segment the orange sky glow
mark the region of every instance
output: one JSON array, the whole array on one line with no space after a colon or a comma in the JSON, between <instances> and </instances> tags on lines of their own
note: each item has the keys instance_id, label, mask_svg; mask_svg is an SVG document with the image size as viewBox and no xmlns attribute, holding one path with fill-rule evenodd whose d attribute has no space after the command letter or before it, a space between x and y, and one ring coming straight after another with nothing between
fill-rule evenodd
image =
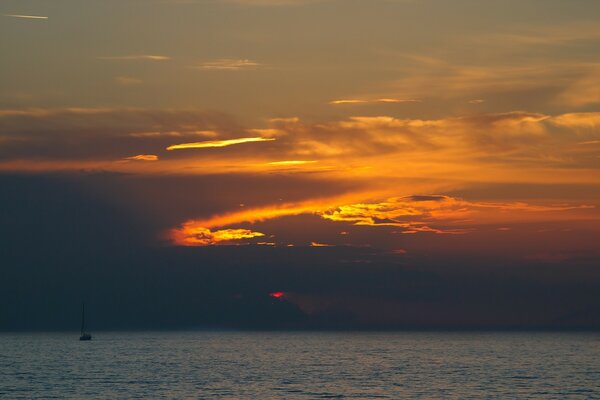
<instances>
[{"instance_id":1,"label":"orange sky glow","mask_svg":"<svg viewBox=\"0 0 600 400\"><path fill-rule=\"evenodd\" d=\"M51 55L45 44L63 34L59 27L65 20L83 29L76 15L65 10L58 24L45 3L33 0L30 11L4 6L1 47L30 49L3 59L0 95L0 170L4 173L107 173L139 179L212 180L200 196L191 185L153 193L153 198L131 189L135 212L152 209L149 219L177 215L153 234L173 246L257 245L266 243L277 246L324 244L336 246L382 246L389 250L405 247L409 235L434 244L468 240L489 228L498 238L520 240L523 225L537 232L550 229L584 241L600 232L600 60L600 29L583 13L540 13L516 3L523 15L505 14L510 7L489 9L460 0L453 5L414 1L380 1L349 5L348 20L338 17L336 1L217 1L211 2L157 2L139 10L139 21L112 20L114 27L95 49L77 35ZM220 27L186 19L192 14L201 19L210 14L233 16ZM152 31L158 15L178 30ZM425 15L436 22L424 30L415 22ZM77 74L56 67L59 63L79 66ZM24 66L49 65L44 75ZM209 36L214 43L198 43L193 38ZM108 6L97 4L90 6L100 14ZM236 18L241 9L248 19ZM124 32L146 32L144 37ZM256 182L278 182L255 187ZM371 236L357 233L370 228Z\"/></svg>"}]
</instances>

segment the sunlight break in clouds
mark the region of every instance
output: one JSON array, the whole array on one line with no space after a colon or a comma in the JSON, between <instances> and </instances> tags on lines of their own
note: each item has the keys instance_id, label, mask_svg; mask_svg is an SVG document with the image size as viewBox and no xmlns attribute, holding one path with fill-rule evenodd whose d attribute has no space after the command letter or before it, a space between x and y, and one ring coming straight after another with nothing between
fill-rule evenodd
<instances>
[{"instance_id":1,"label":"sunlight break in clouds","mask_svg":"<svg viewBox=\"0 0 600 400\"><path fill-rule=\"evenodd\" d=\"M201 142L187 143L172 145L166 148L168 151L175 150L185 149L208 148L216 148L225 147L233 145L246 143L257 142L272 141L277 140L274 138L250 137L248 138L242 138L225 140L217 141L207 141Z\"/></svg>"}]
</instances>

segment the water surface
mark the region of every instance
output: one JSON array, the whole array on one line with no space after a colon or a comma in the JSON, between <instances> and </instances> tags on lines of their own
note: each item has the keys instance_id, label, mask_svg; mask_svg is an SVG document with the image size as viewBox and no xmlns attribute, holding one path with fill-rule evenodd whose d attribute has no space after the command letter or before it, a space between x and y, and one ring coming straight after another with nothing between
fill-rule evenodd
<instances>
[{"instance_id":1,"label":"water surface","mask_svg":"<svg viewBox=\"0 0 600 400\"><path fill-rule=\"evenodd\" d=\"M600 334L565 333L252 333L224 332L124 333L98 332L91 342L79 342L77 333L25 334L0 334L0 397L10 399L85 399L148 398L193 399L199 398L298 399L337 398L366 399L437 398L455 399L476 398L600 399Z\"/></svg>"}]
</instances>

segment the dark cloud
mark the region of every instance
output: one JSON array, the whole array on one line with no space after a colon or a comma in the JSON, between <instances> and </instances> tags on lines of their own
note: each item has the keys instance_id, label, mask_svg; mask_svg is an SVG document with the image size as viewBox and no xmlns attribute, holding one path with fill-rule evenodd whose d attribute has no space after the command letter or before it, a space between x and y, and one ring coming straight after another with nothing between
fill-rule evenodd
<instances>
[{"instance_id":1,"label":"dark cloud","mask_svg":"<svg viewBox=\"0 0 600 400\"><path fill-rule=\"evenodd\" d=\"M152 166L153 171L182 171L196 174L247 170L263 172L284 167L301 170L305 173L324 173L352 168L371 168L374 176L405 164L407 156L412 157L411 165L424 164L419 174L427 176L428 167L433 163L446 164L450 170L461 165L501 165L505 170L520 165L541 168L552 166L557 168L596 167L599 161L593 149L578 145L584 140L593 141L596 137L594 127L598 119L597 113L564 114L555 116L524 112L491 113L472 116L427 120L398 118L387 116L368 116L309 123L294 118L269 120L260 127L245 126L226 114L194 110L161 110L102 108L61 108L57 109L0 109L0 160L4 169L19 170L30 168L47 169L42 161L54 161L53 169L75 169L90 168L84 162L104 162L94 167L109 170L145 169L133 166L125 160L136 155L153 155L159 161ZM165 150L183 144L192 147L175 151ZM206 142L213 142L211 147L206 148ZM23 164L9 164L20 160Z\"/></svg>"},{"instance_id":2,"label":"dark cloud","mask_svg":"<svg viewBox=\"0 0 600 400\"><path fill-rule=\"evenodd\" d=\"M24 159L49 159L66 160L111 159L116 160L136 154L163 152L165 148L175 141L204 140L211 131L217 131L221 136L238 135L243 129L235 120L226 114L214 112L190 111L182 110L174 111L133 109L75 108L54 109L0 110L0 160Z\"/></svg>"},{"instance_id":3,"label":"dark cloud","mask_svg":"<svg viewBox=\"0 0 600 400\"><path fill-rule=\"evenodd\" d=\"M577 257L549 264L539 260L521 261L487 255L433 254L420 250L399 256L376 248L345 246L320 248L302 247L229 246L223 247L185 248L164 246L149 233L148 221L133 214L122 204L106 202L80 180L61 176L5 176L0 176L0 184L11 189L3 192L0 201L1 218L0 329L77 329L81 299L87 300L91 330L124 328L128 329L210 327L327 329L452 328L538 328L587 329L600 327L600 305L597 294L600 280L594 259ZM268 293L284 291L283 299L273 299ZM113 175L92 178L111 180Z\"/></svg>"}]
</instances>

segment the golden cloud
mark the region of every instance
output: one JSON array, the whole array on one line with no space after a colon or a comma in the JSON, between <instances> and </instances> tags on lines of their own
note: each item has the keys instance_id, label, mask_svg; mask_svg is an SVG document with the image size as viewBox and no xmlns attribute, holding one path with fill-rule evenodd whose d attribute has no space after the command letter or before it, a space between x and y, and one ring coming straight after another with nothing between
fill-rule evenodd
<instances>
[{"instance_id":1,"label":"golden cloud","mask_svg":"<svg viewBox=\"0 0 600 400\"><path fill-rule=\"evenodd\" d=\"M287 161L282 161L272 162L266 163L266 165L275 166L293 166L311 164L316 162L317 161L297 160L289 160Z\"/></svg>"},{"instance_id":2,"label":"golden cloud","mask_svg":"<svg viewBox=\"0 0 600 400\"><path fill-rule=\"evenodd\" d=\"M138 173L187 173L204 174L227 173L272 173L275 167L283 173L304 174L313 179L323 176L345 182L362 181L366 191L383 185L384 181L405 179L436 180L459 185L474 182L597 183L600 179L597 168L597 150L592 146L578 145L600 140L598 113L574 113L551 115L521 111L432 119L395 118L390 116L355 116L345 119L307 123L297 118L278 118L266 121L266 126L254 129L244 128L223 117L185 111L152 112L141 109L71 108L58 109L0 109L0 140L7 145L0 149L0 170L41 170L45 168L87 168L91 163L99 168ZM239 144L270 141L271 145L251 148L240 146L222 154L188 152L182 157L167 157L150 168L139 163L113 163L115 150L125 152L135 149L160 156L158 149L180 150L227 147ZM227 138L228 133L235 130L248 132L240 138ZM68 160L62 159L69 146L74 146ZM76 162L81 148L88 155ZM442 186L426 188L433 192L444 190ZM80 135L84 115L86 136ZM168 137L182 138L172 145Z\"/></svg>"},{"instance_id":3,"label":"golden cloud","mask_svg":"<svg viewBox=\"0 0 600 400\"><path fill-rule=\"evenodd\" d=\"M332 247L335 245L321 243L312 241L310 244L311 247Z\"/></svg>"},{"instance_id":4,"label":"golden cloud","mask_svg":"<svg viewBox=\"0 0 600 400\"><path fill-rule=\"evenodd\" d=\"M194 226L190 224L185 224L179 229L172 231L171 238L176 245L183 246L206 246L211 245L234 244L239 243L239 241L265 236L262 232L255 232L245 229L225 229L213 231L208 228L198 226Z\"/></svg>"},{"instance_id":5,"label":"golden cloud","mask_svg":"<svg viewBox=\"0 0 600 400\"><path fill-rule=\"evenodd\" d=\"M158 160L158 156L157 155L145 154L141 154L139 155L128 157L126 157L125 160L142 161L156 161Z\"/></svg>"},{"instance_id":6,"label":"golden cloud","mask_svg":"<svg viewBox=\"0 0 600 400\"><path fill-rule=\"evenodd\" d=\"M327 204L344 201L342 198L336 198L287 204L233 212L203 220L191 220L172 230L169 235L174 244L197 245L208 245L221 243L209 229L224 227L244 223L254 223L289 216L307 214L316 215L327 221L357 226L386 227L399 228L395 233L408 234L425 233L459 235L470 233L483 225L502 223L522 223L528 221L583 220L591 217L587 214L577 214L577 211L595 209L593 205L569 204L531 204L523 202L472 202L444 195L415 195L391 198L378 202L366 202L343 204L332 206ZM222 241L227 241L252 238L252 231L226 230L216 232L229 232ZM320 246L316 241L312 246ZM239 232L238 239L233 236Z\"/></svg>"},{"instance_id":7,"label":"golden cloud","mask_svg":"<svg viewBox=\"0 0 600 400\"><path fill-rule=\"evenodd\" d=\"M250 137L244 138L222 140L187 143L172 145L166 148L168 151L174 150L187 149L210 148L217 148L230 146L238 144L257 142L273 141L277 139L273 138L254 137Z\"/></svg>"},{"instance_id":8,"label":"golden cloud","mask_svg":"<svg viewBox=\"0 0 600 400\"><path fill-rule=\"evenodd\" d=\"M358 104L367 104L372 103L370 104L383 103L419 103L423 101L416 99L408 99L386 98L380 98L378 99L343 99L333 100L328 103L333 105Z\"/></svg>"}]
</instances>

